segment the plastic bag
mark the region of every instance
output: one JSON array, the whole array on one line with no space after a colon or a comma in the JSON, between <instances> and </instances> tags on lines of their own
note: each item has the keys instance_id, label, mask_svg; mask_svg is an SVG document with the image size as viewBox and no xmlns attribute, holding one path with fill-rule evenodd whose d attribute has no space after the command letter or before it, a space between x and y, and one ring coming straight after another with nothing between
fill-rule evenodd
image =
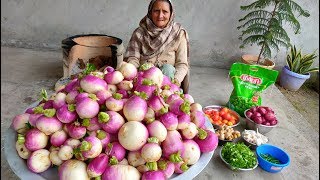
<instances>
[{"instance_id":1,"label":"plastic bag","mask_svg":"<svg viewBox=\"0 0 320 180\"><path fill-rule=\"evenodd\" d=\"M240 116L244 117L244 111L254 106L261 106L261 92L271 85L276 81L278 75L278 71L265 68L258 65L251 65L240 63L234 63L231 67L229 74L229 76L233 84L234 88L230 96L227 106L231 109L237 112Z\"/></svg>"}]
</instances>

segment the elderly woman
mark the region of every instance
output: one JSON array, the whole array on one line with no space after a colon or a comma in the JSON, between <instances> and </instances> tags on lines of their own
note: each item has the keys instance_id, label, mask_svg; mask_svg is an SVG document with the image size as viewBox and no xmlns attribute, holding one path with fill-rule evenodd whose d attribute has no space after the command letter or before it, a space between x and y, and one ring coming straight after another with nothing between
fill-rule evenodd
<instances>
[{"instance_id":1,"label":"elderly woman","mask_svg":"<svg viewBox=\"0 0 320 180\"><path fill-rule=\"evenodd\" d=\"M146 62L151 63L160 68L164 74L170 77L174 83L182 87L184 93L188 93L189 85L189 46L188 35L185 29L183 29L179 23L174 22L174 10L170 0L151 0L148 9L147 15L140 21L139 26L133 33L128 45L124 60L125 61L131 63L137 67Z\"/></svg>"}]
</instances>

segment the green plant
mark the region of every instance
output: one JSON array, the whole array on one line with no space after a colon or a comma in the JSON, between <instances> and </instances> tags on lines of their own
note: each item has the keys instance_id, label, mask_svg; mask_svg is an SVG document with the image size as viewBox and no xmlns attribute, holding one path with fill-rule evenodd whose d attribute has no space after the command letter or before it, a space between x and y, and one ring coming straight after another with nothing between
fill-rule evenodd
<instances>
[{"instance_id":1,"label":"green plant","mask_svg":"<svg viewBox=\"0 0 320 180\"><path fill-rule=\"evenodd\" d=\"M250 11L250 12L238 21L244 23L236 28L239 30L242 29L242 33L239 37L240 40L243 40L242 44L239 48L244 48L248 44L256 44L261 47L259 54L257 63L259 63L262 55L266 58L271 58L271 49L279 50L279 46L282 46L288 48L290 47L290 39L286 31L283 27L284 23L288 23L294 30L295 34L300 33L301 26L299 22L294 15L307 17L311 16L307 11L302 9L297 3L292 0L257 0L249 5L244 6L240 6L241 10Z\"/></svg>"},{"instance_id":2,"label":"green plant","mask_svg":"<svg viewBox=\"0 0 320 180\"><path fill-rule=\"evenodd\" d=\"M300 48L299 51L297 51L295 46L291 46L290 50L290 54L287 54L286 62L288 66L291 71L300 74L306 74L311 72L315 72L319 71L319 67L315 67L311 68L312 64L313 64L317 57L317 56L314 52L310 54L305 54L303 55Z\"/></svg>"}]
</instances>

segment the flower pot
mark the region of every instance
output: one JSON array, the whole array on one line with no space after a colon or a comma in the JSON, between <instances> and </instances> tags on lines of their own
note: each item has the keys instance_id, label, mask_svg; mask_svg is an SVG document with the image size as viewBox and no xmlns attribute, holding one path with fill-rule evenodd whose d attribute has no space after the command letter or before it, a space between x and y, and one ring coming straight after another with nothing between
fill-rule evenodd
<instances>
[{"instance_id":1,"label":"flower pot","mask_svg":"<svg viewBox=\"0 0 320 180\"><path fill-rule=\"evenodd\" d=\"M246 64L255 65L257 64L258 56L246 54L241 56L241 61ZM264 59L264 60L261 59L258 65L260 65L262 67L269 69L273 69L275 65L275 64L272 60L268 59Z\"/></svg>"},{"instance_id":2,"label":"flower pot","mask_svg":"<svg viewBox=\"0 0 320 180\"><path fill-rule=\"evenodd\" d=\"M297 91L303 84L306 80L310 78L310 73L303 75L304 74L300 74L290 71L288 66L284 66L282 69L280 76L280 86L281 86L286 89L292 91Z\"/></svg>"}]
</instances>

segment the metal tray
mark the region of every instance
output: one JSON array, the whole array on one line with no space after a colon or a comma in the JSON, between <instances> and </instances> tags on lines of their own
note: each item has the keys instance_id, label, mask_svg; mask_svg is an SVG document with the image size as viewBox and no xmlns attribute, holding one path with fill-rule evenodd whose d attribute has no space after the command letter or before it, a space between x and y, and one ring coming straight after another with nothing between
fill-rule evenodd
<instances>
[{"instance_id":1,"label":"metal tray","mask_svg":"<svg viewBox=\"0 0 320 180\"><path fill-rule=\"evenodd\" d=\"M26 160L20 158L16 151L15 144L17 138L17 134L14 130L11 125L8 129L5 134L4 148L5 156L7 160L9 165L14 173L22 180L55 180L59 179L58 172L58 167L52 167L47 170L43 172L38 174L33 172L29 170L26 164ZM207 153L202 153L200 158L198 162L190 167L187 171L181 174L173 174L170 179L175 180L182 180L191 179L197 176L207 165L210 161L214 153L214 151ZM208 118L206 118L205 126L210 130L214 131L213 127ZM36 103L31 104L27 109L31 107L35 107L39 102L34 102Z\"/></svg>"}]
</instances>

